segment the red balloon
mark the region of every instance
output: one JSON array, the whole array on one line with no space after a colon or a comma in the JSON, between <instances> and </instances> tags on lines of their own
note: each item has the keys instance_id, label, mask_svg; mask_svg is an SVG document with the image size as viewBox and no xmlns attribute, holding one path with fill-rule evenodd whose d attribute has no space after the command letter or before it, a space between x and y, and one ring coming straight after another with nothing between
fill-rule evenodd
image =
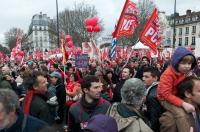
<instances>
[{"instance_id":1,"label":"red balloon","mask_svg":"<svg viewBox=\"0 0 200 132\"><path fill-rule=\"evenodd\" d=\"M87 26L86 29L87 32L93 32L93 27L91 26Z\"/></svg>"},{"instance_id":2,"label":"red balloon","mask_svg":"<svg viewBox=\"0 0 200 132\"><path fill-rule=\"evenodd\" d=\"M98 24L98 18L96 17L91 18L92 21L91 26L95 26L94 27Z\"/></svg>"},{"instance_id":3,"label":"red balloon","mask_svg":"<svg viewBox=\"0 0 200 132\"><path fill-rule=\"evenodd\" d=\"M85 21L85 25L87 26L91 26L92 24L92 19L90 18L86 18Z\"/></svg>"},{"instance_id":4,"label":"red balloon","mask_svg":"<svg viewBox=\"0 0 200 132\"><path fill-rule=\"evenodd\" d=\"M82 49L80 48L81 47L77 48L76 52L78 53L76 54L81 54L82 53Z\"/></svg>"},{"instance_id":5,"label":"red balloon","mask_svg":"<svg viewBox=\"0 0 200 132\"><path fill-rule=\"evenodd\" d=\"M66 45L70 48L74 47L73 46L73 45L72 41L67 42L68 45Z\"/></svg>"},{"instance_id":6,"label":"red balloon","mask_svg":"<svg viewBox=\"0 0 200 132\"><path fill-rule=\"evenodd\" d=\"M99 25L96 25L94 28L94 32L100 32L100 30L101 30Z\"/></svg>"},{"instance_id":7,"label":"red balloon","mask_svg":"<svg viewBox=\"0 0 200 132\"><path fill-rule=\"evenodd\" d=\"M71 40L71 36L70 35L66 35L66 42L72 41Z\"/></svg>"}]
</instances>

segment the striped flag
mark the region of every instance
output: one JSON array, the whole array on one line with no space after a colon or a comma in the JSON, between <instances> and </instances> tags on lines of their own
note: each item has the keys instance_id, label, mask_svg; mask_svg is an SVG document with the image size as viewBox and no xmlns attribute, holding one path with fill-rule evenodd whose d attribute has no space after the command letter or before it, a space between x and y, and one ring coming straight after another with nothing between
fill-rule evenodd
<instances>
[{"instance_id":1,"label":"striped flag","mask_svg":"<svg viewBox=\"0 0 200 132\"><path fill-rule=\"evenodd\" d=\"M114 57L116 53L116 42L117 44L116 38L113 38L112 41L111 53L110 57L113 58L114 58Z\"/></svg>"}]
</instances>

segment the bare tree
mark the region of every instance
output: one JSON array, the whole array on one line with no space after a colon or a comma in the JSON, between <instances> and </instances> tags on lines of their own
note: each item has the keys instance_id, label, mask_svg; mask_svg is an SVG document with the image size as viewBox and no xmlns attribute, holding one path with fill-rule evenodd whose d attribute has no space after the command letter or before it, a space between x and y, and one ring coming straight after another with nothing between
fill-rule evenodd
<instances>
[{"instance_id":1,"label":"bare tree","mask_svg":"<svg viewBox=\"0 0 200 132\"><path fill-rule=\"evenodd\" d=\"M23 30L15 27L12 28L4 34L5 38L5 43L7 47L8 45L8 47L11 51L13 47L14 48L16 46L17 40L17 33L20 32L21 34L21 41L22 45L26 43L27 39L27 35L25 34L24 34Z\"/></svg>"},{"instance_id":2,"label":"bare tree","mask_svg":"<svg viewBox=\"0 0 200 132\"><path fill-rule=\"evenodd\" d=\"M137 4L137 9L138 7L139 13L138 18L139 24L136 28L132 36L128 37L125 36L120 38L119 41L124 45L122 46L126 45L130 46L135 44L135 43L138 39L140 34L144 27L144 26L151 15L155 7L156 7L153 1L151 0L139 0Z\"/></svg>"},{"instance_id":3,"label":"bare tree","mask_svg":"<svg viewBox=\"0 0 200 132\"><path fill-rule=\"evenodd\" d=\"M3 52L5 54L10 54L10 52L8 48L3 46L3 45L0 44L0 52Z\"/></svg>"},{"instance_id":4,"label":"bare tree","mask_svg":"<svg viewBox=\"0 0 200 132\"><path fill-rule=\"evenodd\" d=\"M72 36L72 38L74 45L79 46L80 46L82 42L87 41L89 41L90 38L96 39L100 34L98 33L90 33L86 32L85 19L89 17L93 17L98 15L98 14L94 6L90 6L83 3L78 3L80 4L74 4L74 9L66 9L62 12L59 13L59 19L60 29L66 34L68 34ZM102 20L99 20L99 24L101 28L101 32L103 29Z\"/></svg>"}]
</instances>

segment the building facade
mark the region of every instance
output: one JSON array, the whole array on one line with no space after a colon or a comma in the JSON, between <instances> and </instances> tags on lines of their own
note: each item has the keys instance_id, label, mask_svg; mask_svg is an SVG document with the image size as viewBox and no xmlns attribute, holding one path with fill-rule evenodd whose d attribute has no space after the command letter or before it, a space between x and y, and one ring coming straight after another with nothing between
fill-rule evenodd
<instances>
[{"instance_id":1,"label":"building facade","mask_svg":"<svg viewBox=\"0 0 200 132\"><path fill-rule=\"evenodd\" d=\"M192 49L194 49L196 44L196 39L200 37L200 12L192 12L191 10L187 10L185 15L181 15L180 17L179 13L174 14L176 15L172 15L169 18L168 16L168 21L171 29L170 32L170 41L169 41L172 48L173 42L173 34L174 16L175 16L175 47L182 46L187 47L191 46Z\"/></svg>"},{"instance_id":2,"label":"building facade","mask_svg":"<svg viewBox=\"0 0 200 132\"><path fill-rule=\"evenodd\" d=\"M49 51L50 49L54 49L57 44L57 40L56 21L53 19L49 19L51 18L46 15L48 14L42 14L42 12L39 13L41 14L36 14L32 17L31 24L30 23L28 34L30 42L29 45L30 46L29 51L31 51L29 52L38 50L43 51Z\"/></svg>"}]
</instances>

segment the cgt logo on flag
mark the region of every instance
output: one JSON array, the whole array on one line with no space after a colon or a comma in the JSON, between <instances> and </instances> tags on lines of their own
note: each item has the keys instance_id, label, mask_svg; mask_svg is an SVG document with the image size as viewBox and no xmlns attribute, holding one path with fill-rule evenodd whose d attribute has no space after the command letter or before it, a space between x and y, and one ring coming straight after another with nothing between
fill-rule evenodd
<instances>
[{"instance_id":1,"label":"cgt logo on flag","mask_svg":"<svg viewBox=\"0 0 200 132\"><path fill-rule=\"evenodd\" d=\"M157 50L157 47L160 43L161 42L160 27L158 15L158 11L156 8L153 12L152 16L150 18L144 28L140 35L140 39L142 42L147 44L147 46L149 46L156 54Z\"/></svg>"}]
</instances>

